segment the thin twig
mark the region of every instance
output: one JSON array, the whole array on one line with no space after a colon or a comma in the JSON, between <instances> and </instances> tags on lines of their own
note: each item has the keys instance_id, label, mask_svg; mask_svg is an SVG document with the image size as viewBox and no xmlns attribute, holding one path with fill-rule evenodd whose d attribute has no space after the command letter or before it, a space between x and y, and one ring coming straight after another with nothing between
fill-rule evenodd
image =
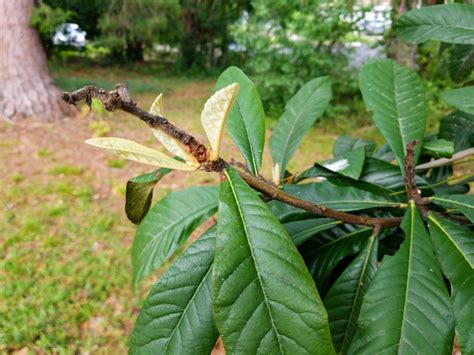
<instances>
[{"instance_id":1,"label":"thin twig","mask_svg":"<svg viewBox=\"0 0 474 355\"><path fill-rule=\"evenodd\" d=\"M443 158L431 161L427 163L421 164L415 167L415 171L427 170L433 168L445 166L450 164L455 161L463 159L469 156L474 155L474 148L470 148L465 150L464 150L454 154L451 158Z\"/></svg>"},{"instance_id":2,"label":"thin twig","mask_svg":"<svg viewBox=\"0 0 474 355\"><path fill-rule=\"evenodd\" d=\"M405 174L404 178L407 194L409 199L414 201L415 205L419 208L423 215L427 215L429 211L427 207L426 208L426 203L421 196L419 191L418 191L415 179L414 158L415 153L414 149L419 142L418 140L414 140L406 145L405 167Z\"/></svg>"},{"instance_id":3,"label":"thin twig","mask_svg":"<svg viewBox=\"0 0 474 355\"><path fill-rule=\"evenodd\" d=\"M75 104L84 99L89 105L93 97L100 99L107 111L114 111L120 109L129 113L139 118L153 128L159 128L169 135L176 139L187 148L198 160L201 164L201 168L206 171L222 172L229 164L225 161L221 159L217 161L210 161L208 152L204 145L192 136L176 127L165 118L151 114L139 108L132 100L125 85L119 84L116 89L110 92L92 86L88 86L70 93L63 93L62 97L64 101L70 104ZM282 191L261 177L255 176L244 170L238 169L240 176L253 188L268 197L307 211L315 215L329 217L349 224L371 226L378 228L387 227L399 226L401 222L401 218L397 217L377 218L357 215L334 210L328 207L297 198Z\"/></svg>"}]
</instances>

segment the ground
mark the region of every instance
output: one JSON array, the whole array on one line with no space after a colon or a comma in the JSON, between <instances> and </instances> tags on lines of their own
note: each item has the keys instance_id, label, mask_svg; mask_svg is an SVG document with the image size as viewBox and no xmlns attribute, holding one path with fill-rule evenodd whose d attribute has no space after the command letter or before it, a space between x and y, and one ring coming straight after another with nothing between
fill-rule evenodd
<instances>
[{"instance_id":1,"label":"ground","mask_svg":"<svg viewBox=\"0 0 474 355\"><path fill-rule=\"evenodd\" d=\"M155 168L127 161L83 143L85 139L94 136L113 136L129 138L150 146L159 147L150 130L135 118L121 112L107 113L96 104L92 113L85 106L78 117L53 123L23 122L15 126L0 122L0 352L19 351L23 353L126 353L128 340L141 303L160 270L146 281L136 293L131 288L131 264L130 251L135 228L126 218L123 209L126 180ZM205 136L200 126L199 116L205 100L212 94L213 80L164 77L151 79L149 74L123 70L89 69L73 71L55 70L55 78L63 89L70 90L92 83L110 88L117 82L127 82L139 105L144 108L149 106L157 94L163 91L166 116L178 126L205 142ZM332 145L337 135L330 130L314 127L306 136L290 167L294 172L310 165L312 161L329 157ZM160 181L155 191L155 201L174 190L197 184L217 183L218 177L212 174L173 172ZM230 139L225 137L223 157L239 157ZM373 136L379 139L373 128L354 128L353 136ZM270 178L271 162L267 149L263 174ZM268 127L275 122L269 119Z\"/></svg>"}]
</instances>

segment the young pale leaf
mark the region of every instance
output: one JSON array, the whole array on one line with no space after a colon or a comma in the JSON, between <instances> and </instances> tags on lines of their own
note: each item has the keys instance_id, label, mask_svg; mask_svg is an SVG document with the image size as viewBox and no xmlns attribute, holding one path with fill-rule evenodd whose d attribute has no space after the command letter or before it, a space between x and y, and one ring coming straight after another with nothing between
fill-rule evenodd
<instances>
[{"instance_id":1,"label":"young pale leaf","mask_svg":"<svg viewBox=\"0 0 474 355\"><path fill-rule=\"evenodd\" d=\"M162 129L152 129L154 135L163 145L168 151L181 158L189 165L198 167L200 165L196 158L190 153L187 150L181 143L161 130ZM162 100L163 96L161 93L155 100L150 108L149 112L154 115L164 117L164 113Z\"/></svg>"},{"instance_id":2,"label":"young pale leaf","mask_svg":"<svg viewBox=\"0 0 474 355\"><path fill-rule=\"evenodd\" d=\"M460 151L474 146L474 115L469 114L461 111L456 111L441 119L438 137L454 142L455 152Z\"/></svg>"},{"instance_id":3,"label":"young pale leaf","mask_svg":"<svg viewBox=\"0 0 474 355\"><path fill-rule=\"evenodd\" d=\"M474 86L470 86L447 91L441 94L442 98L449 104L457 108L462 111L466 112L470 114L474 114Z\"/></svg>"},{"instance_id":4,"label":"young pale leaf","mask_svg":"<svg viewBox=\"0 0 474 355\"><path fill-rule=\"evenodd\" d=\"M219 77L216 84L216 90L219 90L232 83L238 83L240 88L235 104L229 114L227 122L227 128L232 139L244 157L250 171L256 176L260 169L265 140L265 115L261 101L255 86L242 70L236 67L230 67L223 72Z\"/></svg>"},{"instance_id":5,"label":"young pale leaf","mask_svg":"<svg viewBox=\"0 0 474 355\"><path fill-rule=\"evenodd\" d=\"M145 216L149 209L152 201L154 187L158 181L172 170L164 168L161 168L150 173L141 175L128 180L126 187L125 211L127 216L131 222L136 224L140 223Z\"/></svg>"},{"instance_id":6,"label":"young pale leaf","mask_svg":"<svg viewBox=\"0 0 474 355\"><path fill-rule=\"evenodd\" d=\"M421 43L430 40L437 40L448 43L469 44L474 44L474 8L472 5L454 4L428 6L412 10L402 15L395 25L397 32L397 36L402 40L409 43Z\"/></svg>"},{"instance_id":7,"label":"young pale leaf","mask_svg":"<svg viewBox=\"0 0 474 355\"><path fill-rule=\"evenodd\" d=\"M365 140L358 138L347 136L339 136L336 141L333 148L333 155L336 159L336 157L344 156L344 155L353 151L358 148L363 147L366 155L371 155L374 150L376 146L375 142Z\"/></svg>"},{"instance_id":8,"label":"young pale leaf","mask_svg":"<svg viewBox=\"0 0 474 355\"><path fill-rule=\"evenodd\" d=\"M130 140L120 138L106 137L100 137L98 138L92 138L85 141L85 143L95 146L113 151L123 158L147 164L171 169L192 171L198 168L195 166L191 166L176 160L156 150L147 147Z\"/></svg>"},{"instance_id":9,"label":"young pale leaf","mask_svg":"<svg viewBox=\"0 0 474 355\"><path fill-rule=\"evenodd\" d=\"M364 164L365 158L365 149L362 147L360 147L348 152L341 156L336 157L336 158L319 163L323 167L331 171L336 172L344 176L357 180L361 173Z\"/></svg>"},{"instance_id":10,"label":"young pale leaf","mask_svg":"<svg viewBox=\"0 0 474 355\"><path fill-rule=\"evenodd\" d=\"M215 229L207 232L195 242L177 259L157 282L152 289L143 306L136 323L131 339L130 354L210 354L217 340L218 334L214 323L211 294L211 280L216 234Z\"/></svg>"},{"instance_id":11,"label":"young pale leaf","mask_svg":"<svg viewBox=\"0 0 474 355\"><path fill-rule=\"evenodd\" d=\"M269 143L271 154L273 159L274 165L279 167L275 171L274 182L283 177L287 164L298 148L304 135L313 124L317 118L319 118L325 110L331 98L331 80L327 77L321 77L312 80L305 84L286 105L285 110L272 133Z\"/></svg>"},{"instance_id":12,"label":"young pale leaf","mask_svg":"<svg viewBox=\"0 0 474 355\"><path fill-rule=\"evenodd\" d=\"M293 242L297 247L313 236L318 233L334 227L342 223L329 218L313 218L309 219L293 221L283 224Z\"/></svg>"},{"instance_id":13,"label":"young pale leaf","mask_svg":"<svg viewBox=\"0 0 474 355\"><path fill-rule=\"evenodd\" d=\"M368 110L373 112L374 123L381 132L395 154L399 167L404 175L404 165L406 145L415 139L421 142L415 148L415 156L414 163L416 164L421 148L425 131L426 117L426 108L424 92L420 79L414 71L389 59L370 62L362 67L359 77L359 82L365 104Z\"/></svg>"},{"instance_id":14,"label":"young pale leaf","mask_svg":"<svg viewBox=\"0 0 474 355\"><path fill-rule=\"evenodd\" d=\"M443 207L448 208L453 208L458 209L474 224L474 195L436 195L432 197L432 202Z\"/></svg>"},{"instance_id":15,"label":"young pale leaf","mask_svg":"<svg viewBox=\"0 0 474 355\"><path fill-rule=\"evenodd\" d=\"M460 82L469 77L470 74L474 68L474 45L456 45L451 49L449 58L448 65L450 76L455 82Z\"/></svg>"},{"instance_id":16,"label":"young pale leaf","mask_svg":"<svg viewBox=\"0 0 474 355\"><path fill-rule=\"evenodd\" d=\"M348 353L350 354L409 353L446 354L451 354L453 341L453 316L448 293L436 259L433 253L433 248L419 212L411 202L402 224L402 228L405 234L405 240L394 256L385 256L377 273L368 290L363 302L359 317L357 331Z\"/></svg>"},{"instance_id":17,"label":"young pale leaf","mask_svg":"<svg viewBox=\"0 0 474 355\"><path fill-rule=\"evenodd\" d=\"M456 332L460 348L463 354L470 354L474 353L474 233L467 228L451 221L434 215L429 215L429 227L431 238L435 247L436 254L441 266L443 272L450 282L452 286L451 296L456 322Z\"/></svg>"},{"instance_id":18,"label":"young pale leaf","mask_svg":"<svg viewBox=\"0 0 474 355\"><path fill-rule=\"evenodd\" d=\"M337 353L346 354L356 330L357 321L363 299L372 280L377 270L377 260L378 242L376 236L371 236L368 240L366 245L355 259L349 264L330 289L324 299L324 304L328 312L330 327L334 345Z\"/></svg>"},{"instance_id":19,"label":"young pale leaf","mask_svg":"<svg viewBox=\"0 0 474 355\"><path fill-rule=\"evenodd\" d=\"M319 291L324 294L328 291L331 281L331 275L336 267L345 257L356 254L364 247L368 239L372 234L372 228L368 227L359 229L350 229L341 226L320 234L315 238L313 238L301 246L300 250L309 270L315 281Z\"/></svg>"},{"instance_id":20,"label":"young pale leaf","mask_svg":"<svg viewBox=\"0 0 474 355\"><path fill-rule=\"evenodd\" d=\"M227 353L232 354L291 354L310 353L333 354L334 350L331 341L326 313L314 284L297 250L283 227L258 196L238 175L232 168L227 168L225 181L221 185L218 226L212 290L216 323Z\"/></svg>"},{"instance_id":21,"label":"young pale leaf","mask_svg":"<svg viewBox=\"0 0 474 355\"><path fill-rule=\"evenodd\" d=\"M233 83L218 91L211 96L205 104L204 108L201 115L201 122L210 143L212 151L211 154L211 160L215 160L219 158L220 147L221 143L222 135L226 119L231 110L239 91L239 84Z\"/></svg>"},{"instance_id":22,"label":"young pale leaf","mask_svg":"<svg viewBox=\"0 0 474 355\"><path fill-rule=\"evenodd\" d=\"M425 141L423 145L423 152L435 157L440 158L451 158L454 153L454 143L443 139L438 139L430 141Z\"/></svg>"},{"instance_id":23,"label":"young pale leaf","mask_svg":"<svg viewBox=\"0 0 474 355\"><path fill-rule=\"evenodd\" d=\"M135 286L145 277L161 266L187 239L194 230L201 225L204 221L215 213L217 209L218 191L217 186L201 186L173 192L154 205L145 217L137 229L132 248L133 282Z\"/></svg>"}]
</instances>

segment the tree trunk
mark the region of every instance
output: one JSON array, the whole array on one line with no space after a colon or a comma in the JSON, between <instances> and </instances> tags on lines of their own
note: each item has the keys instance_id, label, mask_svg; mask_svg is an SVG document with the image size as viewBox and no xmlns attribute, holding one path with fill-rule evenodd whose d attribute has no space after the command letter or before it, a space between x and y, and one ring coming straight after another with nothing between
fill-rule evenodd
<instances>
[{"instance_id":1,"label":"tree trunk","mask_svg":"<svg viewBox=\"0 0 474 355\"><path fill-rule=\"evenodd\" d=\"M30 7L33 6L33 0L0 0L0 117L12 122L25 118L33 118L37 120L51 120L74 115L75 109L62 102L60 90L55 86L52 78L48 70L46 57L37 32L29 26Z\"/></svg>"}]
</instances>

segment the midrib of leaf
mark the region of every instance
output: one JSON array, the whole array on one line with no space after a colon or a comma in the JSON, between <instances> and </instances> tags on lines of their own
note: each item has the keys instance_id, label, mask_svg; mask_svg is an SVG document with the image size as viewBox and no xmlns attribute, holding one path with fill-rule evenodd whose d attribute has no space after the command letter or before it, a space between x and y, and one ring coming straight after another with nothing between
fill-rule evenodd
<instances>
[{"instance_id":1,"label":"midrib of leaf","mask_svg":"<svg viewBox=\"0 0 474 355\"><path fill-rule=\"evenodd\" d=\"M283 151L285 156L287 155L287 147L294 130L294 128L301 117L304 110L308 105L308 104L315 94L316 92L320 87L319 85L318 88L314 90L313 95L312 93L310 97L303 106L303 107L296 116L296 118L293 125L291 125L290 132L286 137L285 143ZM283 164L284 157L281 157L281 159L280 163ZM293 106L291 106L291 110L294 112ZM281 165L281 168L283 168L283 165ZM280 171L280 176L281 174L281 169Z\"/></svg>"},{"instance_id":2,"label":"midrib of leaf","mask_svg":"<svg viewBox=\"0 0 474 355\"><path fill-rule=\"evenodd\" d=\"M403 28L410 28L414 27L418 28L427 26L430 27L437 27L436 30L440 29L438 28L444 29L448 28L449 29L460 29L467 30L474 33L474 32L473 28L469 27L462 26L448 25L443 25L436 23L424 23L426 24L416 25L404 25Z\"/></svg>"},{"instance_id":3,"label":"midrib of leaf","mask_svg":"<svg viewBox=\"0 0 474 355\"><path fill-rule=\"evenodd\" d=\"M428 217L431 222L432 222L441 230L450 241L457 251L462 258L467 262L470 267L474 269L474 265L470 262L469 258L467 258L459 247L457 243L453 240L451 236L446 229L441 226L438 222L439 221L435 220L431 215Z\"/></svg>"},{"instance_id":4,"label":"midrib of leaf","mask_svg":"<svg viewBox=\"0 0 474 355\"><path fill-rule=\"evenodd\" d=\"M365 227L367 228L362 228L350 233L343 236L339 238L334 239L320 247L313 250L309 253L307 255L309 256L314 254L325 248L341 241L349 238L356 234L364 232L373 229L370 227Z\"/></svg>"},{"instance_id":5,"label":"midrib of leaf","mask_svg":"<svg viewBox=\"0 0 474 355\"><path fill-rule=\"evenodd\" d=\"M409 255L408 259L406 285L405 290L405 294L403 306L402 319L402 323L400 331L400 336L398 344L402 341L404 332L405 331L406 315L408 303L408 295L410 286L411 272L412 255L414 239L414 225L415 215L413 209L415 208L412 203L411 207L410 222Z\"/></svg>"},{"instance_id":6,"label":"midrib of leaf","mask_svg":"<svg viewBox=\"0 0 474 355\"><path fill-rule=\"evenodd\" d=\"M395 63L392 63L392 73L394 86L395 102L394 104L396 109L398 125L402 142L402 152L404 157L405 155L405 146L406 148L405 138L401 122L404 120L401 116L400 118L400 113L398 105L399 92L398 91L397 82L395 74Z\"/></svg>"},{"instance_id":7,"label":"midrib of leaf","mask_svg":"<svg viewBox=\"0 0 474 355\"><path fill-rule=\"evenodd\" d=\"M233 182L227 170L226 169L225 174L227 179L237 206L240 218L243 228L245 236L247 240L247 244L249 245L249 249L251 253L253 263L262 292L265 301L265 305L267 309L269 314L272 327L275 332L280 350L283 355L284 353L280 339L280 335L277 330L274 322L272 313L269 304L268 298L265 291L259 270L257 266L256 258L255 257L252 243L250 241L248 234L247 225L243 213L240 202L237 195Z\"/></svg>"},{"instance_id":8,"label":"midrib of leaf","mask_svg":"<svg viewBox=\"0 0 474 355\"><path fill-rule=\"evenodd\" d=\"M474 208L470 205L463 203L459 202L456 200L451 200L440 198L435 196L434 195L432 199L435 200L442 201L455 204L471 209Z\"/></svg>"},{"instance_id":9,"label":"midrib of leaf","mask_svg":"<svg viewBox=\"0 0 474 355\"><path fill-rule=\"evenodd\" d=\"M162 353L165 354L171 341L176 331L179 327L190 305L205 282L208 275L211 272L212 268L212 264L211 264L208 269L208 270L197 287L191 298L184 309L172 333L168 338L166 345Z\"/></svg>"},{"instance_id":10,"label":"midrib of leaf","mask_svg":"<svg viewBox=\"0 0 474 355\"><path fill-rule=\"evenodd\" d=\"M353 318L354 310L355 305L359 296L359 294L362 288L362 280L365 274L365 271L367 267L369 259L370 259L372 251L373 246L375 242L375 235L368 239L370 240L367 242L371 244L369 248L368 247L368 252L366 257L364 261L363 267L360 275L358 279L357 287L355 296L352 303L351 310L350 314L348 318L348 324L344 332L344 336L343 341L341 345L341 354L345 348L345 344L347 343L348 337L347 337L352 318Z\"/></svg>"},{"instance_id":11,"label":"midrib of leaf","mask_svg":"<svg viewBox=\"0 0 474 355\"><path fill-rule=\"evenodd\" d=\"M197 210L195 210L191 213L180 219L177 219L176 221L169 225L164 229L162 229L158 235L162 235L164 234L177 225L190 218L194 217L194 216L199 214L202 210L206 209L216 203L214 202L213 202L206 205L202 208ZM152 255L150 256L149 260L151 260L155 258L158 251L158 248L156 248L156 245L160 239L156 237L152 239L152 241L148 244L147 244L139 254L140 258L143 258L143 255L149 248L154 247L154 251ZM140 273L143 269L143 265L140 269Z\"/></svg>"},{"instance_id":12,"label":"midrib of leaf","mask_svg":"<svg viewBox=\"0 0 474 355\"><path fill-rule=\"evenodd\" d=\"M242 114L242 118L244 123L244 128L246 132L246 137L249 144L250 149L251 153L253 169L254 169L254 174L256 175L258 174L258 170L256 164L254 151L252 143L250 140L250 138L248 128L246 122L244 118L244 112L241 108L241 106L239 98L237 96L237 103L239 110Z\"/></svg>"},{"instance_id":13,"label":"midrib of leaf","mask_svg":"<svg viewBox=\"0 0 474 355\"><path fill-rule=\"evenodd\" d=\"M318 226L312 227L310 228L295 234L293 234L293 236L295 239L301 235L312 231L313 230L317 230L321 228L323 228L330 225L338 225L342 223L341 221L332 221L334 222L329 222Z\"/></svg>"}]
</instances>

